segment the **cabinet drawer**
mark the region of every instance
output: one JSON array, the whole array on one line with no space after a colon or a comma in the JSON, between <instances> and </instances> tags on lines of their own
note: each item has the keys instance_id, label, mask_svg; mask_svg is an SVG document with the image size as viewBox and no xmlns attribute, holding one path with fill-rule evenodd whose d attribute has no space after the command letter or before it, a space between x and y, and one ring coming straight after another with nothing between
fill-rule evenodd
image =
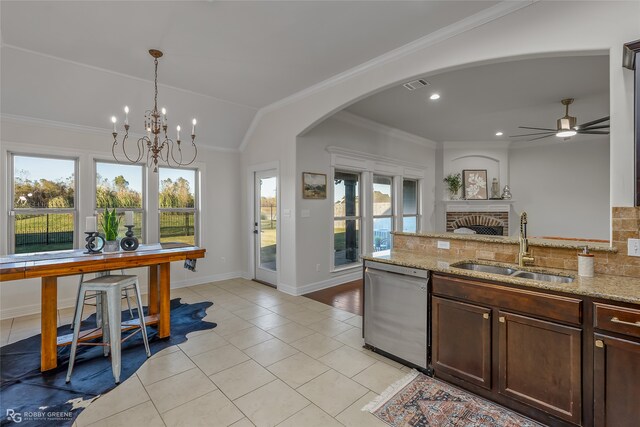
<instances>
[{"instance_id":1,"label":"cabinet drawer","mask_svg":"<svg viewBox=\"0 0 640 427\"><path fill-rule=\"evenodd\" d=\"M599 303L594 303L594 327L600 329L623 334L638 338L640 338L640 310L620 307Z\"/></svg>"},{"instance_id":2,"label":"cabinet drawer","mask_svg":"<svg viewBox=\"0 0 640 427\"><path fill-rule=\"evenodd\" d=\"M562 296L537 292L525 289L518 289L456 277L433 275L433 294L451 298L485 304L519 312L530 314L534 316L562 322L580 325L582 316L582 301L578 299Z\"/></svg>"}]
</instances>

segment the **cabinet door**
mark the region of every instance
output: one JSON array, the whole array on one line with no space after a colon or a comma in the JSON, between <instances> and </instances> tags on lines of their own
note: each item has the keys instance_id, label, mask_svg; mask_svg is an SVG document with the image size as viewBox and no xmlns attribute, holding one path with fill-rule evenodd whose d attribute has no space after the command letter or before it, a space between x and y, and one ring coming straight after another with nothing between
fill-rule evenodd
<instances>
[{"instance_id":1,"label":"cabinet door","mask_svg":"<svg viewBox=\"0 0 640 427\"><path fill-rule=\"evenodd\" d=\"M595 426L602 427L637 427L640 420L640 343L596 334L594 344L594 416Z\"/></svg>"},{"instance_id":2,"label":"cabinet door","mask_svg":"<svg viewBox=\"0 0 640 427\"><path fill-rule=\"evenodd\" d=\"M581 419L581 330L559 324L499 311L499 393L533 406L559 418L579 424Z\"/></svg>"},{"instance_id":3,"label":"cabinet door","mask_svg":"<svg viewBox=\"0 0 640 427\"><path fill-rule=\"evenodd\" d=\"M432 297L432 363L437 377L439 373L446 373L487 389L491 389L491 309L437 297Z\"/></svg>"}]
</instances>

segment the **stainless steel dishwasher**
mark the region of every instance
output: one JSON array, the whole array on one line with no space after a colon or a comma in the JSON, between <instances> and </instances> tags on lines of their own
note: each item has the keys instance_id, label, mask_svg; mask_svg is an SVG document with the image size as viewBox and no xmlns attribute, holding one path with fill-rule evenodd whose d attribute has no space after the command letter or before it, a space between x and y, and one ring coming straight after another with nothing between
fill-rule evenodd
<instances>
[{"instance_id":1,"label":"stainless steel dishwasher","mask_svg":"<svg viewBox=\"0 0 640 427\"><path fill-rule=\"evenodd\" d=\"M366 345L380 350L424 369L428 369L428 329L429 315L428 292L429 271L370 261L365 261L364 296L364 339Z\"/></svg>"}]
</instances>

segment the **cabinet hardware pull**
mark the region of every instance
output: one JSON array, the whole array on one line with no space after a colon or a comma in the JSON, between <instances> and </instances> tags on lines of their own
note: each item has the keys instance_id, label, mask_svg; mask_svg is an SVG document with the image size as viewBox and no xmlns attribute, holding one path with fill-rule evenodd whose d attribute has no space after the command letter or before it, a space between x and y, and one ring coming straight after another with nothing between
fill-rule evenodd
<instances>
[{"instance_id":1,"label":"cabinet hardware pull","mask_svg":"<svg viewBox=\"0 0 640 427\"><path fill-rule=\"evenodd\" d=\"M483 316L484 319L489 319L489 315L488 313L484 313Z\"/></svg>"},{"instance_id":2,"label":"cabinet hardware pull","mask_svg":"<svg viewBox=\"0 0 640 427\"><path fill-rule=\"evenodd\" d=\"M640 327L640 321L634 322L623 321L619 319L616 317L612 317L611 320L611 322L615 323L624 324L624 325Z\"/></svg>"},{"instance_id":3,"label":"cabinet hardware pull","mask_svg":"<svg viewBox=\"0 0 640 427\"><path fill-rule=\"evenodd\" d=\"M499 322L504 323L505 323L505 318L504 316L500 316L499 318Z\"/></svg>"},{"instance_id":4,"label":"cabinet hardware pull","mask_svg":"<svg viewBox=\"0 0 640 427\"><path fill-rule=\"evenodd\" d=\"M604 346L604 344L602 340L596 340L595 342L595 346L598 348L603 348Z\"/></svg>"}]
</instances>

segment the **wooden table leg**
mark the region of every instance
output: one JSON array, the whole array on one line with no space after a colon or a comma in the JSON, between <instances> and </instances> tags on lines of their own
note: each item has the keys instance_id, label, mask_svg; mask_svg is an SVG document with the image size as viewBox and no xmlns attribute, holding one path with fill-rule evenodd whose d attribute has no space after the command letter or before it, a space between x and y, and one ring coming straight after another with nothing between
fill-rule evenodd
<instances>
[{"instance_id":1,"label":"wooden table leg","mask_svg":"<svg viewBox=\"0 0 640 427\"><path fill-rule=\"evenodd\" d=\"M158 336L161 338L165 338L170 336L170 263L160 264L159 296L160 304L160 314L158 332Z\"/></svg>"},{"instance_id":2,"label":"wooden table leg","mask_svg":"<svg viewBox=\"0 0 640 427\"><path fill-rule=\"evenodd\" d=\"M45 371L53 369L57 367L57 277L42 277L41 282L41 371Z\"/></svg>"},{"instance_id":3,"label":"wooden table leg","mask_svg":"<svg viewBox=\"0 0 640 427\"><path fill-rule=\"evenodd\" d=\"M148 315L157 314L159 311L159 269L158 265L149 266L148 291Z\"/></svg>"}]
</instances>

